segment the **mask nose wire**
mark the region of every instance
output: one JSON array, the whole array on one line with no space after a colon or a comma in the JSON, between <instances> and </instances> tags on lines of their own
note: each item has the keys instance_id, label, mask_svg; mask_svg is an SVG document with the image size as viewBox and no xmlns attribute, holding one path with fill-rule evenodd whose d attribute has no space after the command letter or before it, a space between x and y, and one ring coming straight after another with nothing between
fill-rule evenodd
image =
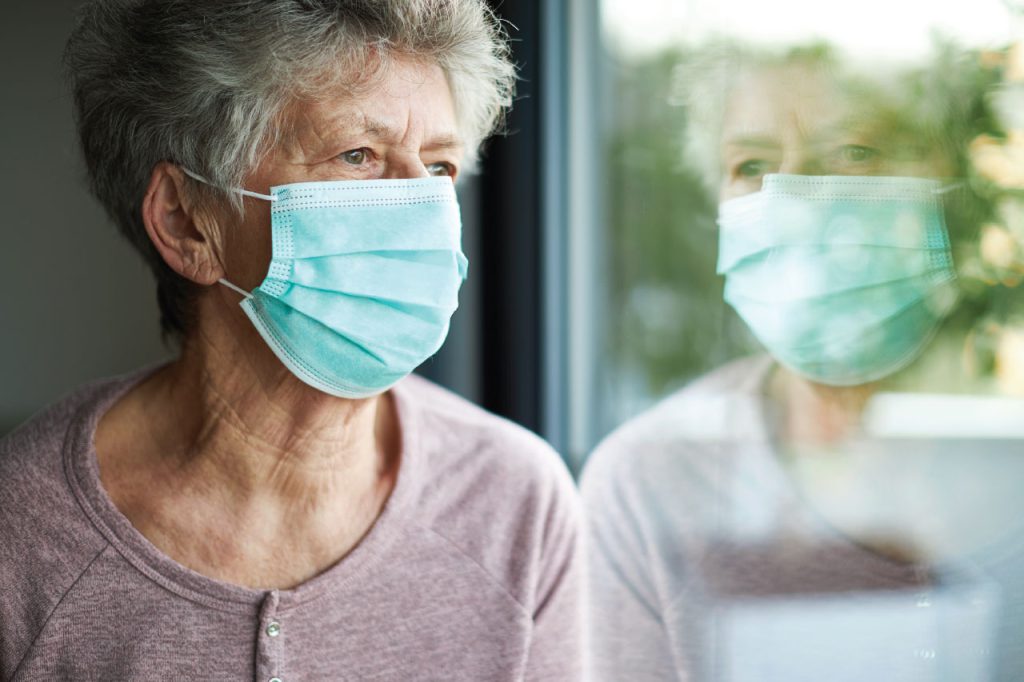
<instances>
[{"instance_id":1,"label":"mask nose wire","mask_svg":"<svg viewBox=\"0 0 1024 682\"><path fill-rule=\"evenodd\" d=\"M931 191L935 194L944 194L966 186L965 182L956 182L937 189Z\"/></svg>"},{"instance_id":2,"label":"mask nose wire","mask_svg":"<svg viewBox=\"0 0 1024 682\"><path fill-rule=\"evenodd\" d=\"M233 188L230 190L242 195L273 202L277 201L278 197L274 195L264 194L239 188ZM188 176L204 184L216 186L202 176L183 167L180 169Z\"/></svg>"}]
</instances>

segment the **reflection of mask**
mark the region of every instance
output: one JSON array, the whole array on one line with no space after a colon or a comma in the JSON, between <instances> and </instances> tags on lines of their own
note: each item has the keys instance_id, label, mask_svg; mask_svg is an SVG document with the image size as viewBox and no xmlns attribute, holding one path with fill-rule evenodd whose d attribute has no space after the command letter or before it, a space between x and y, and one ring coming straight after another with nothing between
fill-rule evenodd
<instances>
[{"instance_id":1,"label":"reflection of mask","mask_svg":"<svg viewBox=\"0 0 1024 682\"><path fill-rule=\"evenodd\" d=\"M278 358L303 382L338 397L359 398L377 395L399 381L439 349L447 334L450 318L457 307L457 295L468 265L460 247L461 225L455 192L450 177L418 179L296 183L272 188L272 195L244 194L272 200L272 258L266 279L251 294L221 280L247 297L240 305Z\"/></svg>"},{"instance_id":2,"label":"reflection of mask","mask_svg":"<svg viewBox=\"0 0 1024 682\"><path fill-rule=\"evenodd\" d=\"M721 203L719 215L720 241L718 272L726 276L725 297L775 359L815 382L840 386L873 382L902 368L918 355L956 299L955 274L936 181L904 177L805 176L776 174L765 176L763 191Z\"/></svg>"}]
</instances>

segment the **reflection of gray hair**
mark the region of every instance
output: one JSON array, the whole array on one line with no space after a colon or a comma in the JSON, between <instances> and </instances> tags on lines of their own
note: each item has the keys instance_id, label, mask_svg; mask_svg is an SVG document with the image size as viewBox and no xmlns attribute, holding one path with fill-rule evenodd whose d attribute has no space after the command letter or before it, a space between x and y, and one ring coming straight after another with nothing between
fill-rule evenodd
<instances>
[{"instance_id":1,"label":"reflection of gray hair","mask_svg":"<svg viewBox=\"0 0 1024 682\"><path fill-rule=\"evenodd\" d=\"M700 51L688 56L687 60L677 65L673 71L673 81L670 102L685 109L686 119L685 135L683 139L683 157L685 166L696 170L706 190L713 195L717 193L721 177L720 147L722 132L722 121L726 108L728 98L733 89L740 62L738 49L728 47L723 44L713 44Z\"/></svg>"},{"instance_id":2,"label":"reflection of gray hair","mask_svg":"<svg viewBox=\"0 0 1024 682\"><path fill-rule=\"evenodd\" d=\"M795 66L822 71L838 79L854 101L875 118L894 128L912 129L922 142L940 149L952 160L958 171L963 171L967 143L976 132L976 110L986 82L979 75L977 62L955 45L938 41L929 60L917 65L882 64L844 59L828 44L816 43L773 51L716 40L694 51L674 70L672 102L686 109L686 125L683 154L685 165L697 170L708 190L716 194L722 178L721 153L722 126L730 99L742 77L758 70Z\"/></svg>"},{"instance_id":3,"label":"reflection of gray hair","mask_svg":"<svg viewBox=\"0 0 1024 682\"><path fill-rule=\"evenodd\" d=\"M397 55L433 61L443 69L451 87L459 130L468 151L467 164L474 163L479 143L494 129L511 101L515 75L503 29L482 0L240 0L173 2L164 0L92 0L85 7L68 44L65 59L73 91L78 129L94 192L128 238L146 256L157 275L164 331L184 334L188 283L172 274L147 239L139 209L152 169L159 161L170 160L206 176L216 187L238 187L266 151L281 137L284 110L299 97L314 97L327 86L342 84L353 89L372 85ZM238 208L240 199L221 190L215 196Z\"/></svg>"},{"instance_id":4,"label":"reflection of gray hair","mask_svg":"<svg viewBox=\"0 0 1024 682\"><path fill-rule=\"evenodd\" d=\"M723 122L729 101L740 78L754 69L787 63L813 64L823 68L832 68L831 56L827 48L816 45L795 49L783 55L722 40L710 42L696 50L674 68L671 103L685 108L686 126L683 147L684 165L697 171L707 191L716 196L722 179L721 143Z\"/></svg>"}]
</instances>

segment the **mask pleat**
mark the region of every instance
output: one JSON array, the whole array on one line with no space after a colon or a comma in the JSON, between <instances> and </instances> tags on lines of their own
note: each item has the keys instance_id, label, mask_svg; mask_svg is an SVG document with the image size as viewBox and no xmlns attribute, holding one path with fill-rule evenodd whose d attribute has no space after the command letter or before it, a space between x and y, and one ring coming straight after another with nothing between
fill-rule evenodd
<instances>
[{"instance_id":1,"label":"mask pleat","mask_svg":"<svg viewBox=\"0 0 1024 682\"><path fill-rule=\"evenodd\" d=\"M411 252L408 258L393 258L375 253L361 254L357 257L339 257L296 260L292 264L291 283L305 288L426 307L450 308L456 303L460 280L445 276L457 267L454 252L426 252L416 259ZM446 283L441 288L433 285L438 281Z\"/></svg>"},{"instance_id":2,"label":"mask pleat","mask_svg":"<svg viewBox=\"0 0 1024 682\"><path fill-rule=\"evenodd\" d=\"M290 253L274 253L275 257L306 258L381 251L416 251L457 250L461 239L456 206L412 205L403 207L346 207L342 209L326 207L314 208L281 217L282 231L290 231L292 247ZM442 230L429 228L438 224L447 226ZM301 239L294 237L301 234Z\"/></svg>"},{"instance_id":3,"label":"mask pleat","mask_svg":"<svg viewBox=\"0 0 1024 682\"><path fill-rule=\"evenodd\" d=\"M351 391L353 398L369 382L396 380L405 374L402 368L390 367L387 359L353 338L335 334L319 321L273 298L257 294L248 305L253 311L250 316L263 319L257 326L266 326L273 335L268 342L285 363L305 370L307 376L299 376L309 383L309 378L318 378L329 383L316 387L338 394ZM295 341L310 338L318 339L314 350Z\"/></svg>"},{"instance_id":4,"label":"mask pleat","mask_svg":"<svg viewBox=\"0 0 1024 682\"><path fill-rule=\"evenodd\" d=\"M933 336L941 317L937 317L929 301L917 300L894 312L867 330L859 330L853 334L838 338L826 338L786 350L777 357L782 363L812 376L827 376L831 385L852 385L870 382L884 377L906 365Z\"/></svg>"},{"instance_id":5,"label":"mask pleat","mask_svg":"<svg viewBox=\"0 0 1024 682\"><path fill-rule=\"evenodd\" d=\"M897 283L882 284L848 291L830 297L807 301L795 301L790 304L765 303L737 297L735 305L742 307L744 319L753 327L760 329L765 342L780 342L791 337L799 340L786 344L794 348L803 348L813 344L853 339L858 331L884 325L909 307L932 298L937 290L927 278L917 277ZM833 314L837 308L843 311L841 317ZM828 320L829 324L823 325L821 320Z\"/></svg>"},{"instance_id":6,"label":"mask pleat","mask_svg":"<svg viewBox=\"0 0 1024 682\"><path fill-rule=\"evenodd\" d=\"M817 245L871 247L918 250L922 248L947 249L946 229L940 215L934 211L935 201L918 202L909 201L892 204L866 200L844 200L830 203L822 200L810 201L794 197L779 197L766 194L761 199L763 204L757 211L745 216L737 215L733 221L720 216L720 245L718 273L728 272L744 259L775 249Z\"/></svg>"},{"instance_id":7,"label":"mask pleat","mask_svg":"<svg viewBox=\"0 0 1024 682\"><path fill-rule=\"evenodd\" d=\"M725 297L775 358L811 379L825 384L844 385L874 380L901 367L919 353L956 301L955 273L936 181L909 177L797 176L767 175L761 192L722 203L719 214L720 240L718 271L726 276Z\"/></svg>"},{"instance_id":8,"label":"mask pleat","mask_svg":"<svg viewBox=\"0 0 1024 682\"><path fill-rule=\"evenodd\" d=\"M949 271L936 267L930 254L919 250L870 247L807 245L808 246L775 249L743 263L741 267L728 278L727 291L761 302L780 302L811 299L823 296L841 295L846 292L924 277L924 287L931 281L930 273L942 274ZM828 268L820 267L827 262Z\"/></svg>"},{"instance_id":9,"label":"mask pleat","mask_svg":"<svg viewBox=\"0 0 1024 682\"><path fill-rule=\"evenodd\" d=\"M441 309L340 294L331 295L329 307L322 304L324 299L318 291L294 285L278 300L296 311L316 319L335 334L345 336L360 344L373 347L379 356L406 365L406 355L417 353L424 346L430 346L431 355L437 349L434 345L447 321L454 309Z\"/></svg>"}]
</instances>

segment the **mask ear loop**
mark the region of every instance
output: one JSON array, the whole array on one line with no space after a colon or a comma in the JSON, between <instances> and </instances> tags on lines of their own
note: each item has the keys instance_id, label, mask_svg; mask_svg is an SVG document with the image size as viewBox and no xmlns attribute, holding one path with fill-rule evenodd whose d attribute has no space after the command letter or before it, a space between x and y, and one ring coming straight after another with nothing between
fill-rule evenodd
<instances>
[{"instance_id":1,"label":"mask ear loop","mask_svg":"<svg viewBox=\"0 0 1024 682\"><path fill-rule=\"evenodd\" d=\"M232 188L231 191L242 195L273 202L277 201L278 197L274 195L263 194L239 188ZM180 169L188 176L204 184L215 186L215 185L200 175L191 171L183 167Z\"/></svg>"},{"instance_id":2,"label":"mask ear loop","mask_svg":"<svg viewBox=\"0 0 1024 682\"><path fill-rule=\"evenodd\" d=\"M252 298L252 294L237 286L225 279L221 278L217 282L235 291L240 294L245 298Z\"/></svg>"},{"instance_id":3,"label":"mask ear loop","mask_svg":"<svg viewBox=\"0 0 1024 682\"><path fill-rule=\"evenodd\" d=\"M244 195L273 202L278 200L278 196L262 194L239 188L236 188L231 191ZM252 294L232 283L224 278L220 278L218 282L240 294L245 298L251 298ZM181 166L181 170L188 176L204 184L215 186L202 176L187 169Z\"/></svg>"}]
</instances>

